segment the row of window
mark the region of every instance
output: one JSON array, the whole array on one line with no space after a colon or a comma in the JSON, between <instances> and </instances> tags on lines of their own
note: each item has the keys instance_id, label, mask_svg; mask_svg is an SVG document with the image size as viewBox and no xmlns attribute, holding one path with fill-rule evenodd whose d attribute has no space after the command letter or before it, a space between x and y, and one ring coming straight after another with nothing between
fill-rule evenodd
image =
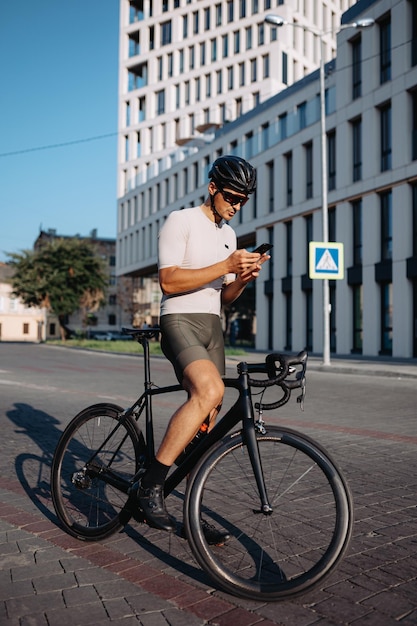
<instances>
[{"instance_id":1,"label":"row of window","mask_svg":"<svg viewBox=\"0 0 417 626\"><path fill-rule=\"evenodd\" d=\"M224 59L243 51L262 46L267 43L265 36L266 26L262 22L256 26L257 39L254 38L255 26L251 25L245 28L213 38L209 41L204 40L198 44L193 44L187 48L174 51L167 55L168 77L173 75L174 61L177 65L177 73L203 66L209 63ZM128 52L129 58L145 53L140 44L140 32L137 31L128 35L129 41ZM167 45L172 43L172 33L171 22L160 24L160 38L159 47ZM149 50L156 49L154 26L150 26L149 31ZM269 42L275 41L277 37L277 27L267 28L270 33ZM245 42L243 45L243 33Z\"/></svg>"},{"instance_id":2,"label":"row of window","mask_svg":"<svg viewBox=\"0 0 417 626\"><path fill-rule=\"evenodd\" d=\"M213 6L206 7L200 11L199 10L193 11L190 15L192 23L192 33L197 34L200 30L201 26L206 32L213 27L222 25L223 21L232 22L235 18L242 19L251 15L257 14L261 9L268 10L275 6L283 5L285 0L229 0L226 4L222 3L218 3ZM134 23L142 20L146 17L152 17L154 13L154 9L152 0L145 2L142 0L131 0L129 8L129 23ZM173 10L180 8L181 4L180 0L162 0L162 12L167 13ZM192 0L186 0L185 5L192 4ZM223 17L223 10L225 10L225 14Z\"/></svg>"},{"instance_id":3,"label":"row of window","mask_svg":"<svg viewBox=\"0 0 417 626\"><path fill-rule=\"evenodd\" d=\"M392 354L392 276L376 272L376 279L379 284L380 292L380 354ZM380 204L380 229L379 234L380 258L381 264L392 261L393 230L392 221L392 191L388 190L379 194ZM363 330L362 326L363 308L363 294L362 277L358 280L351 280L350 285L352 297L352 352L362 353ZM352 244L353 268L359 276L358 271L362 266L363 239L362 234L362 199L357 199L351 203L351 213L353 237ZM312 310L312 285L307 280L304 284L306 312L306 343L307 349L312 350L313 329ZM293 257L293 221L285 222L286 285L292 275ZM292 350L292 289L285 289L286 313L286 321L285 328L286 342L285 349ZM332 351L336 351L336 288L331 284L330 294L331 310L331 336L330 341ZM414 254L417 254L417 185L413 185L413 238ZM308 250L308 243L313 240L313 218L311 214L304 217L305 223L305 249ZM336 211L333 207L329 212L329 241L336 241ZM306 253L306 269L310 261Z\"/></svg>"}]
</instances>

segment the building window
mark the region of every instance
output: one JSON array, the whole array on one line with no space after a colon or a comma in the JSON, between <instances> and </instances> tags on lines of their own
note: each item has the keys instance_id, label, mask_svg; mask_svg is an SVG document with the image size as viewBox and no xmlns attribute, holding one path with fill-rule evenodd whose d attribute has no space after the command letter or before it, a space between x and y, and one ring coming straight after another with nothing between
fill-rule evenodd
<instances>
[{"instance_id":1,"label":"building window","mask_svg":"<svg viewBox=\"0 0 417 626\"><path fill-rule=\"evenodd\" d=\"M108 325L114 326L115 324L116 326L116 315L114 314L109 314L108 317Z\"/></svg>"},{"instance_id":2,"label":"building window","mask_svg":"<svg viewBox=\"0 0 417 626\"><path fill-rule=\"evenodd\" d=\"M173 54L171 53L169 53L167 58L168 62L168 77L172 77L173 75Z\"/></svg>"},{"instance_id":3,"label":"building window","mask_svg":"<svg viewBox=\"0 0 417 626\"><path fill-rule=\"evenodd\" d=\"M129 43L128 54L129 58L140 54L139 33L139 31L137 31L129 35Z\"/></svg>"},{"instance_id":4,"label":"building window","mask_svg":"<svg viewBox=\"0 0 417 626\"><path fill-rule=\"evenodd\" d=\"M270 71L269 54L262 56L263 68L263 77L264 79L269 77L270 75Z\"/></svg>"},{"instance_id":5,"label":"building window","mask_svg":"<svg viewBox=\"0 0 417 626\"><path fill-rule=\"evenodd\" d=\"M113 305L112 306L117 304L117 298L116 294L110 294L109 297L109 305Z\"/></svg>"},{"instance_id":6,"label":"building window","mask_svg":"<svg viewBox=\"0 0 417 626\"><path fill-rule=\"evenodd\" d=\"M221 94L222 92L222 71L220 70L219 69L216 73L217 90L217 94Z\"/></svg>"},{"instance_id":7,"label":"building window","mask_svg":"<svg viewBox=\"0 0 417 626\"><path fill-rule=\"evenodd\" d=\"M411 49L411 65L413 66L417 65L417 4L412 0L409 4L411 11L412 32Z\"/></svg>"},{"instance_id":8,"label":"building window","mask_svg":"<svg viewBox=\"0 0 417 626\"><path fill-rule=\"evenodd\" d=\"M291 151L285 155L286 173L286 202L287 206L291 206L293 202L293 156Z\"/></svg>"},{"instance_id":9,"label":"building window","mask_svg":"<svg viewBox=\"0 0 417 626\"><path fill-rule=\"evenodd\" d=\"M250 26L245 29L246 31L246 50L251 49L252 47L252 27Z\"/></svg>"},{"instance_id":10,"label":"building window","mask_svg":"<svg viewBox=\"0 0 417 626\"><path fill-rule=\"evenodd\" d=\"M206 97L211 97L211 75L209 74L207 75L206 76Z\"/></svg>"},{"instance_id":11,"label":"building window","mask_svg":"<svg viewBox=\"0 0 417 626\"><path fill-rule=\"evenodd\" d=\"M147 85L147 64L141 64L132 68L128 72L128 90L130 91L141 88Z\"/></svg>"},{"instance_id":12,"label":"building window","mask_svg":"<svg viewBox=\"0 0 417 626\"><path fill-rule=\"evenodd\" d=\"M282 55L282 82L287 85L288 83L288 57L287 53L283 52Z\"/></svg>"},{"instance_id":13,"label":"building window","mask_svg":"<svg viewBox=\"0 0 417 626\"><path fill-rule=\"evenodd\" d=\"M223 58L227 58L229 53L228 44L229 41L228 34L226 34L222 36L222 54Z\"/></svg>"},{"instance_id":14,"label":"building window","mask_svg":"<svg viewBox=\"0 0 417 626\"><path fill-rule=\"evenodd\" d=\"M239 86L244 86L245 82L245 66L243 62L241 63L239 63L239 69L238 67L239 75Z\"/></svg>"},{"instance_id":15,"label":"building window","mask_svg":"<svg viewBox=\"0 0 417 626\"><path fill-rule=\"evenodd\" d=\"M411 92L412 104L412 135L411 139L412 143L412 160L417 160L417 88Z\"/></svg>"},{"instance_id":16,"label":"building window","mask_svg":"<svg viewBox=\"0 0 417 626\"><path fill-rule=\"evenodd\" d=\"M257 80L257 61L256 59L252 59L250 62L251 74L251 82L256 82Z\"/></svg>"},{"instance_id":17,"label":"building window","mask_svg":"<svg viewBox=\"0 0 417 626\"><path fill-rule=\"evenodd\" d=\"M278 119L279 129L279 136L280 140L283 140L287 138L287 113L283 113L285 114L280 115Z\"/></svg>"},{"instance_id":18,"label":"building window","mask_svg":"<svg viewBox=\"0 0 417 626\"><path fill-rule=\"evenodd\" d=\"M293 221L285 222L286 236L286 276L292 276L293 270Z\"/></svg>"},{"instance_id":19,"label":"building window","mask_svg":"<svg viewBox=\"0 0 417 626\"><path fill-rule=\"evenodd\" d=\"M301 104L297 106L298 126L299 130L301 130L305 128L307 123L306 120L306 116L307 104L306 102L302 102Z\"/></svg>"},{"instance_id":20,"label":"building window","mask_svg":"<svg viewBox=\"0 0 417 626\"><path fill-rule=\"evenodd\" d=\"M331 243L332 242L336 241L336 212L335 207L332 207L328 209L328 239Z\"/></svg>"},{"instance_id":21,"label":"building window","mask_svg":"<svg viewBox=\"0 0 417 626\"><path fill-rule=\"evenodd\" d=\"M198 34L199 30L199 12L197 11L196 10L193 14L193 33L194 35Z\"/></svg>"},{"instance_id":22,"label":"building window","mask_svg":"<svg viewBox=\"0 0 417 626\"><path fill-rule=\"evenodd\" d=\"M51 336L55 336L56 334L56 324L54 323L50 323L49 329L49 333Z\"/></svg>"},{"instance_id":23,"label":"building window","mask_svg":"<svg viewBox=\"0 0 417 626\"><path fill-rule=\"evenodd\" d=\"M381 162L381 171L390 170L392 163L391 158L392 154L391 121L391 103L388 103L380 108L380 120Z\"/></svg>"},{"instance_id":24,"label":"building window","mask_svg":"<svg viewBox=\"0 0 417 626\"><path fill-rule=\"evenodd\" d=\"M391 79L391 20L389 15L379 22L380 56L380 84L385 83Z\"/></svg>"},{"instance_id":25,"label":"building window","mask_svg":"<svg viewBox=\"0 0 417 626\"><path fill-rule=\"evenodd\" d=\"M392 355L392 317L393 309L392 300L393 294L392 283L382 283L380 286L381 308L381 354L385 354Z\"/></svg>"},{"instance_id":26,"label":"building window","mask_svg":"<svg viewBox=\"0 0 417 626\"><path fill-rule=\"evenodd\" d=\"M312 142L308 142L310 143L305 144L305 158L306 170L305 168L306 174L306 199L311 199L313 196L313 146Z\"/></svg>"},{"instance_id":27,"label":"building window","mask_svg":"<svg viewBox=\"0 0 417 626\"><path fill-rule=\"evenodd\" d=\"M190 46L189 51L189 69L194 69L195 65L195 48L194 46Z\"/></svg>"},{"instance_id":28,"label":"building window","mask_svg":"<svg viewBox=\"0 0 417 626\"><path fill-rule=\"evenodd\" d=\"M269 122L265 122L267 123L262 124L261 131L261 150L264 151L268 149L269 147Z\"/></svg>"},{"instance_id":29,"label":"building window","mask_svg":"<svg viewBox=\"0 0 417 626\"><path fill-rule=\"evenodd\" d=\"M268 209L269 213L274 213L274 161L269 161L271 162L266 163L268 194Z\"/></svg>"},{"instance_id":30,"label":"building window","mask_svg":"<svg viewBox=\"0 0 417 626\"><path fill-rule=\"evenodd\" d=\"M204 29L205 31L210 30L210 7L208 7L204 9Z\"/></svg>"},{"instance_id":31,"label":"building window","mask_svg":"<svg viewBox=\"0 0 417 626\"><path fill-rule=\"evenodd\" d=\"M163 114L165 111L165 90L159 90L161 91L156 92L156 114L159 115Z\"/></svg>"},{"instance_id":32,"label":"building window","mask_svg":"<svg viewBox=\"0 0 417 626\"><path fill-rule=\"evenodd\" d=\"M171 44L172 40L172 25L171 20L168 21L160 24L161 31L160 35L161 39L161 44L162 46L166 45Z\"/></svg>"},{"instance_id":33,"label":"building window","mask_svg":"<svg viewBox=\"0 0 417 626\"><path fill-rule=\"evenodd\" d=\"M234 5L233 0L228 0L227 5L227 21L230 22L228 23L233 22L234 16Z\"/></svg>"},{"instance_id":34,"label":"building window","mask_svg":"<svg viewBox=\"0 0 417 626\"><path fill-rule=\"evenodd\" d=\"M412 215L413 213L412 222L412 252L413 256L417 256L417 183L412 186Z\"/></svg>"},{"instance_id":35,"label":"building window","mask_svg":"<svg viewBox=\"0 0 417 626\"><path fill-rule=\"evenodd\" d=\"M131 1L133 2L130 2L129 11L129 22L130 24L143 20L144 16L143 9L143 4L140 2Z\"/></svg>"},{"instance_id":36,"label":"building window","mask_svg":"<svg viewBox=\"0 0 417 626\"><path fill-rule=\"evenodd\" d=\"M362 48L361 37L358 37L351 42L352 58L352 99L360 98L362 90L362 67L361 62Z\"/></svg>"},{"instance_id":37,"label":"building window","mask_svg":"<svg viewBox=\"0 0 417 626\"><path fill-rule=\"evenodd\" d=\"M234 54L239 54L240 52L240 31L236 31L234 34Z\"/></svg>"},{"instance_id":38,"label":"building window","mask_svg":"<svg viewBox=\"0 0 417 626\"><path fill-rule=\"evenodd\" d=\"M353 341L352 352L357 353L362 353L363 341L363 285L356 285L352 287L353 309L353 317L352 321L353 325Z\"/></svg>"},{"instance_id":39,"label":"building window","mask_svg":"<svg viewBox=\"0 0 417 626\"><path fill-rule=\"evenodd\" d=\"M203 43L200 43L200 66L204 66L206 63L206 47L205 42L201 42Z\"/></svg>"},{"instance_id":40,"label":"building window","mask_svg":"<svg viewBox=\"0 0 417 626\"><path fill-rule=\"evenodd\" d=\"M327 138L328 169L328 190L330 191L336 189L336 131L334 130L328 133Z\"/></svg>"},{"instance_id":41,"label":"building window","mask_svg":"<svg viewBox=\"0 0 417 626\"><path fill-rule=\"evenodd\" d=\"M188 38L188 14L185 14L183 17L183 38L184 40Z\"/></svg>"},{"instance_id":42,"label":"building window","mask_svg":"<svg viewBox=\"0 0 417 626\"><path fill-rule=\"evenodd\" d=\"M353 168L353 182L361 180L362 176L362 149L361 136L362 122L360 117L352 122L352 146Z\"/></svg>"},{"instance_id":43,"label":"building window","mask_svg":"<svg viewBox=\"0 0 417 626\"><path fill-rule=\"evenodd\" d=\"M285 350L290 351L292 350L292 303L293 299L292 296L292 292L288 292L285 296L285 320L286 326L285 328L286 344L284 348Z\"/></svg>"},{"instance_id":44,"label":"building window","mask_svg":"<svg viewBox=\"0 0 417 626\"><path fill-rule=\"evenodd\" d=\"M381 209L381 261L392 260L392 193L391 190L380 194Z\"/></svg>"},{"instance_id":45,"label":"building window","mask_svg":"<svg viewBox=\"0 0 417 626\"><path fill-rule=\"evenodd\" d=\"M23 334L25 335L29 334L29 324L27 323L23 323Z\"/></svg>"},{"instance_id":46,"label":"building window","mask_svg":"<svg viewBox=\"0 0 417 626\"><path fill-rule=\"evenodd\" d=\"M362 201L363 200L359 199L352 202L353 233L353 265L355 266L362 265L362 251L363 247L362 234Z\"/></svg>"},{"instance_id":47,"label":"building window","mask_svg":"<svg viewBox=\"0 0 417 626\"><path fill-rule=\"evenodd\" d=\"M217 60L217 39L212 39L211 42L211 61L214 62Z\"/></svg>"},{"instance_id":48,"label":"building window","mask_svg":"<svg viewBox=\"0 0 417 626\"><path fill-rule=\"evenodd\" d=\"M239 17L240 19L246 17L246 0L240 0L239 5Z\"/></svg>"},{"instance_id":49,"label":"building window","mask_svg":"<svg viewBox=\"0 0 417 626\"><path fill-rule=\"evenodd\" d=\"M231 90L232 90L234 86L233 75L233 67L229 67L227 71L228 77L228 89Z\"/></svg>"},{"instance_id":50,"label":"building window","mask_svg":"<svg viewBox=\"0 0 417 626\"><path fill-rule=\"evenodd\" d=\"M217 4L215 8L216 12L216 26L220 26L222 23L222 6L221 4Z\"/></svg>"},{"instance_id":51,"label":"building window","mask_svg":"<svg viewBox=\"0 0 417 626\"><path fill-rule=\"evenodd\" d=\"M258 46L264 45L265 41L265 37L264 35L265 33L264 24L262 23L258 25Z\"/></svg>"}]
</instances>

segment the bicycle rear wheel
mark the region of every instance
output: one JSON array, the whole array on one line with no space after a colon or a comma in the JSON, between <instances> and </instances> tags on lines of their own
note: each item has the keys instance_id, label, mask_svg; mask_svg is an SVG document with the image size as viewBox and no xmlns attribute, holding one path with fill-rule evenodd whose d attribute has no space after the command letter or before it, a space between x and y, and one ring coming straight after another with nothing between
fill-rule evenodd
<instances>
[{"instance_id":1,"label":"bicycle rear wheel","mask_svg":"<svg viewBox=\"0 0 417 626\"><path fill-rule=\"evenodd\" d=\"M268 427L267 433L257 435L267 491L273 510L271 515L261 514L259 496L246 446L240 433L230 435L217 444L202 458L189 480L184 507L184 522L191 549L197 561L218 586L229 593L254 600L275 601L303 593L317 585L333 570L346 550L351 533L353 517L351 496L347 485L338 468L323 448L308 437L286 428ZM200 516L231 534L229 539L222 547L207 545L200 523Z\"/></svg>"},{"instance_id":2,"label":"bicycle rear wheel","mask_svg":"<svg viewBox=\"0 0 417 626\"><path fill-rule=\"evenodd\" d=\"M127 418L120 424L119 419L123 409L113 404L104 403L91 406L78 414L69 424L61 436L54 455L51 473L51 489L53 502L57 516L69 534L80 539L96 541L102 539L120 530L123 525L118 516L128 499L126 485L132 483L134 475L144 461L145 445L142 436L133 420Z\"/></svg>"}]
</instances>

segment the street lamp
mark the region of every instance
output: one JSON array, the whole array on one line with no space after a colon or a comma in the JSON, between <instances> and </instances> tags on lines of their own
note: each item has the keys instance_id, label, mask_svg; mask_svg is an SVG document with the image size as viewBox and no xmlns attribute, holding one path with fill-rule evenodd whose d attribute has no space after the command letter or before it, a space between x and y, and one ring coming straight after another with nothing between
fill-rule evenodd
<instances>
[{"instance_id":1,"label":"street lamp","mask_svg":"<svg viewBox=\"0 0 417 626\"><path fill-rule=\"evenodd\" d=\"M298 27L311 33L320 38L320 71L319 75L320 91L320 124L321 146L321 168L322 220L323 242L328 243L328 211L327 178L327 156L326 133L325 86L324 36L333 32L333 30L327 31L322 31L313 27L300 24L299 23L289 22L280 16L272 14L265 16L265 22L271 25L280 27L286 25ZM330 312L329 279L324 277L323 282L323 365L330 365ZM375 24L373 18L365 18L351 23L340 25L339 30L343 30L349 28L355 28L362 29L371 27Z\"/></svg>"}]
</instances>

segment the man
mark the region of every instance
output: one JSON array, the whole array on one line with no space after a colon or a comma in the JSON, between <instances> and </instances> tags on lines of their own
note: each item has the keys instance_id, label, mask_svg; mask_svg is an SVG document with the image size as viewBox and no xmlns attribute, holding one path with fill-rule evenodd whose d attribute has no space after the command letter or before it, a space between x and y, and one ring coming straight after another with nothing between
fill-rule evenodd
<instances>
[{"instance_id":1,"label":"man","mask_svg":"<svg viewBox=\"0 0 417 626\"><path fill-rule=\"evenodd\" d=\"M188 400L173 414L154 461L137 486L138 503L150 525L169 531L175 530L175 523L166 510L163 493L164 483L170 467L195 435L207 417L213 426L224 395L225 354L220 315L222 305L232 303L242 292L248 283L258 276L262 265L270 256L236 249L236 235L228 223L247 201L256 188L256 172L248 162L236 156L222 156L215 161L209 173L208 197L203 205L171 213L160 232L159 243L159 279L163 295L160 314L161 344L164 353L174 366L178 378L188 394ZM209 543L218 543L227 536L207 525L203 529Z\"/></svg>"}]
</instances>

